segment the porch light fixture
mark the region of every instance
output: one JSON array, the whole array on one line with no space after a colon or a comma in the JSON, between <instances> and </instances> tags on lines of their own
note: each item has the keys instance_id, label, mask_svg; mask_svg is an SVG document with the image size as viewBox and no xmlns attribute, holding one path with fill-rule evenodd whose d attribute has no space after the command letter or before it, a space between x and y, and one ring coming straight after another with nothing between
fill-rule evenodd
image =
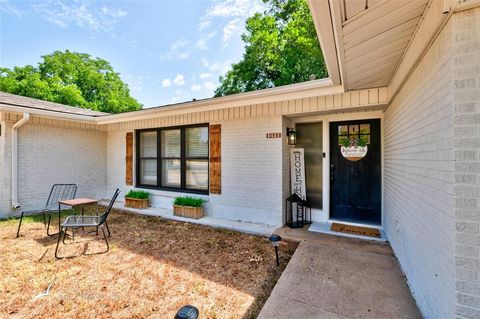
<instances>
[{"instance_id":1,"label":"porch light fixture","mask_svg":"<svg viewBox=\"0 0 480 319\"><path fill-rule=\"evenodd\" d=\"M281 240L281 238L279 235L273 234L272 234L269 239L269 240L274 247L275 248L276 258L276 263L278 267L280 265L279 261L278 248L280 244Z\"/></svg>"},{"instance_id":2,"label":"porch light fixture","mask_svg":"<svg viewBox=\"0 0 480 319\"><path fill-rule=\"evenodd\" d=\"M287 133L288 145L296 145L296 129L294 128L287 128Z\"/></svg>"}]
</instances>

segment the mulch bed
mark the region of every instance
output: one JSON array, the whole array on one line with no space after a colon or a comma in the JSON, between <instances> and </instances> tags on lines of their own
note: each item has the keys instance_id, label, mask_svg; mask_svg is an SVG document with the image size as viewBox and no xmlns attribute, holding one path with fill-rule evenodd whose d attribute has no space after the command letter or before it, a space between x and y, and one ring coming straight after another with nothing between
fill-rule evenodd
<instances>
[{"instance_id":1,"label":"mulch bed","mask_svg":"<svg viewBox=\"0 0 480 319\"><path fill-rule=\"evenodd\" d=\"M82 253L101 251L105 246L98 236L76 234L75 242L61 246L61 254L76 257L60 260L54 259L54 251L57 237L47 237L43 223L32 221L23 224L21 238L15 238L17 220L0 222L0 318L173 318L177 310L185 304L191 304L200 309L200 318L255 318L268 297L295 249L294 245L283 245L280 249L281 267L276 267L274 250L266 238L192 224L124 213L114 212L109 216L109 225L112 232L109 253L87 256ZM49 296L34 298L40 293L44 292L52 282Z\"/></svg>"}]
</instances>

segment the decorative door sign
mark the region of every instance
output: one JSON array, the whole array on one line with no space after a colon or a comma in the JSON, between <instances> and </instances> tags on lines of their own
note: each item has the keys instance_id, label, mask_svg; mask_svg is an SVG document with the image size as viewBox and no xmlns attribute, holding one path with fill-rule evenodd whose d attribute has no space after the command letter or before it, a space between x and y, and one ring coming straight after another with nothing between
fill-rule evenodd
<instances>
[{"instance_id":1,"label":"decorative door sign","mask_svg":"<svg viewBox=\"0 0 480 319\"><path fill-rule=\"evenodd\" d=\"M307 198L306 197L305 169L304 152L304 148L291 148L290 151L291 173L291 187L292 193L295 193L303 199Z\"/></svg>"},{"instance_id":2,"label":"decorative door sign","mask_svg":"<svg viewBox=\"0 0 480 319\"><path fill-rule=\"evenodd\" d=\"M338 136L340 148L341 153L344 158L351 161L356 161L360 160L365 157L368 151L368 144L370 144L370 124L354 124L352 125L340 125L338 128Z\"/></svg>"}]
</instances>

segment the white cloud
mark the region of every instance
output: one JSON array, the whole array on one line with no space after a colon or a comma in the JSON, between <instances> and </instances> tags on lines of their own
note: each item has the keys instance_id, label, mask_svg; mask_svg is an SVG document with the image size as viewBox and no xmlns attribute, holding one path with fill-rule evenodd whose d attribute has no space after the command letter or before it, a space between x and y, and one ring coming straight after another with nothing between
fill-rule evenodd
<instances>
[{"instance_id":1,"label":"white cloud","mask_svg":"<svg viewBox=\"0 0 480 319\"><path fill-rule=\"evenodd\" d=\"M182 40L175 41L175 42L171 44L168 50L165 54L160 55L160 59L174 59L183 60L189 57L190 53L188 49L188 44L189 46L190 42L182 39Z\"/></svg>"},{"instance_id":2,"label":"white cloud","mask_svg":"<svg viewBox=\"0 0 480 319\"><path fill-rule=\"evenodd\" d=\"M210 81L203 83L203 87L208 90L212 90L216 88L216 84L214 82Z\"/></svg>"},{"instance_id":3,"label":"white cloud","mask_svg":"<svg viewBox=\"0 0 480 319\"><path fill-rule=\"evenodd\" d=\"M213 77L213 74L209 73L202 73L198 76L201 77L199 78L203 80L208 78Z\"/></svg>"},{"instance_id":4,"label":"white cloud","mask_svg":"<svg viewBox=\"0 0 480 319\"><path fill-rule=\"evenodd\" d=\"M208 9L205 16L208 17L248 17L252 15L257 12L263 12L265 9L265 5L261 1L243 0L225 0L217 3Z\"/></svg>"},{"instance_id":5,"label":"white cloud","mask_svg":"<svg viewBox=\"0 0 480 319\"><path fill-rule=\"evenodd\" d=\"M194 84L196 85L192 85L191 87L191 90L194 92L196 92L200 90L202 86L200 85Z\"/></svg>"},{"instance_id":6,"label":"white cloud","mask_svg":"<svg viewBox=\"0 0 480 319\"><path fill-rule=\"evenodd\" d=\"M134 75L126 74L124 78L129 87L133 93L137 93L142 91L144 81L149 79L149 77L145 75Z\"/></svg>"},{"instance_id":7,"label":"white cloud","mask_svg":"<svg viewBox=\"0 0 480 319\"><path fill-rule=\"evenodd\" d=\"M240 18L236 18L236 19L231 20L227 23L223 29L223 42L226 47L229 43L230 38L235 34L240 34L243 30L243 23L241 19Z\"/></svg>"},{"instance_id":8,"label":"white cloud","mask_svg":"<svg viewBox=\"0 0 480 319\"><path fill-rule=\"evenodd\" d=\"M121 9L112 7L105 6L105 5L100 8L96 7L94 2L55 0L48 0L32 6L35 12L43 16L44 19L61 27L67 27L71 25L75 25L81 28L92 31L102 31L109 34L119 19L126 16L127 12Z\"/></svg>"},{"instance_id":9,"label":"white cloud","mask_svg":"<svg viewBox=\"0 0 480 319\"><path fill-rule=\"evenodd\" d=\"M176 57L178 60L182 60L187 59L190 55L189 53L185 52L181 53L178 53L176 56Z\"/></svg>"},{"instance_id":10,"label":"white cloud","mask_svg":"<svg viewBox=\"0 0 480 319\"><path fill-rule=\"evenodd\" d=\"M12 4L6 1L0 1L0 12L4 12L8 14L15 15L16 17L21 19L25 13Z\"/></svg>"},{"instance_id":11,"label":"white cloud","mask_svg":"<svg viewBox=\"0 0 480 319\"><path fill-rule=\"evenodd\" d=\"M198 25L198 30L201 31L205 30L206 29L211 25L211 21L204 18L203 20L202 18Z\"/></svg>"},{"instance_id":12,"label":"white cloud","mask_svg":"<svg viewBox=\"0 0 480 319\"><path fill-rule=\"evenodd\" d=\"M201 35L201 37L196 41L195 46L196 48L200 49L205 50L209 49L208 43L210 39L211 39L216 35L216 31L214 31L209 33Z\"/></svg>"},{"instance_id":13,"label":"white cloud","mask_svg":"<svg viewBox=\"0 0 480 319\"><path fill-rule=\"evenodd\" d=\"M171 86L172 83L170 79L164 79L162 82L162 86L165 87L167 87Z\"/></svg>"},{"instance_id":14,"label":"white cloud","mask_svg":"<svg viewBox=\"0 0 480 319\"><path fill-rule=\"evenodd\" d=\"M181 74L177 74L174 80L172 81L174 85L181 86L185 84L185 80L183 75Z\"/></svg>"},{"instance_id":15,"label":"white cloud","mask_svg":"<svg viewBox=\"0 0 480 319\"><path fill-rule=\"evenodd\" d=\"M229 41L234 35L241 34L244 30L244 25L245 19L253 15L257 12L263 12L266 10L266 6L261 0L226 0L222 1L217 1L205 11L204 15L200 18L199 27L199 31L208 28L214 19L228 19L229 21L224 25L223 32L223 37L224 47L229 46Z\"/></svg>"},{"instance_id":16,"label":"white cloud","mask_svg":"<svg viewBox=\"0 0 480 319\"><path fill-rule=\"evenodd\" d=\"M231 67L232 62L229 60L222 62L217 62L208 65L208 68L210 72L220 74L225 74Z\"/></svg>"},{"instance_id":17,"label":"white cloud","mask_svg":"<svg viewBox=\"0 0 480 319\"><path fill-rule=\"evenodd\" d=\"M183 48L187 46L188 45L188 41L184 40L179 40L175 42L170 46L170 50L175 51Z\"/></svg>"}]
</instances>

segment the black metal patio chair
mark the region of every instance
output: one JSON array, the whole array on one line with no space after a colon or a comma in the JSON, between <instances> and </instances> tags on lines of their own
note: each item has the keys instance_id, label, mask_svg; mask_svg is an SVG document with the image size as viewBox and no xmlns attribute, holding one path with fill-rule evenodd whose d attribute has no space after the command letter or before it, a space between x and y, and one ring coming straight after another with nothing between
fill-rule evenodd
<instances>
[{"instance_id":1,"label":"black metal patio chair","mask_svg":"<svg viewBox=\"0 0 480 319\"><path fill-rule=\"evenodd\" d=\"M16 237L19 237L22 220L25 215L29 215L42 214L45 227L47 227L47 235L55 235L49 233L49 230L51 218L51 214L58 212L59 214L59 227L60 225L60 213L58 205L58 201L63 200L67 200L75 198L77 189L77 184L54 184L51 189L50 193L45 206L43 209L38 210L22 211L20 218L19 224ZM48 227L47 225L46 214L48 214Z\"/></svg>"},{"instance_id":2,"label":"black metal patio chair","mask_svg":"<svg viewBox=\"0 0 480 319\"><path fill-rule=\"evenodd\" d=\"M58 257L58 250L61 239L64 244L65 244L65 239L67 235L67 231L70 227L70 229L89 227L96 228L96 233L98 233L98 228L101 228L106 245L107 249L104 251L95 254L105 253L109 251L109 245L107 237L110 237L111 235L107 222L107 218L110 213L113 206L120 192L121 191L117 188L109 204L105 209L104 213L99 216L82 216L72 215L67 217L63 223L60 228L59 235L55 251L55 256L58 260L66 257ZM104 226L107 228L108 236L106 235L105 231ZM62 239L63 234L63 241Z\"/></svg>"}]
</instances>

